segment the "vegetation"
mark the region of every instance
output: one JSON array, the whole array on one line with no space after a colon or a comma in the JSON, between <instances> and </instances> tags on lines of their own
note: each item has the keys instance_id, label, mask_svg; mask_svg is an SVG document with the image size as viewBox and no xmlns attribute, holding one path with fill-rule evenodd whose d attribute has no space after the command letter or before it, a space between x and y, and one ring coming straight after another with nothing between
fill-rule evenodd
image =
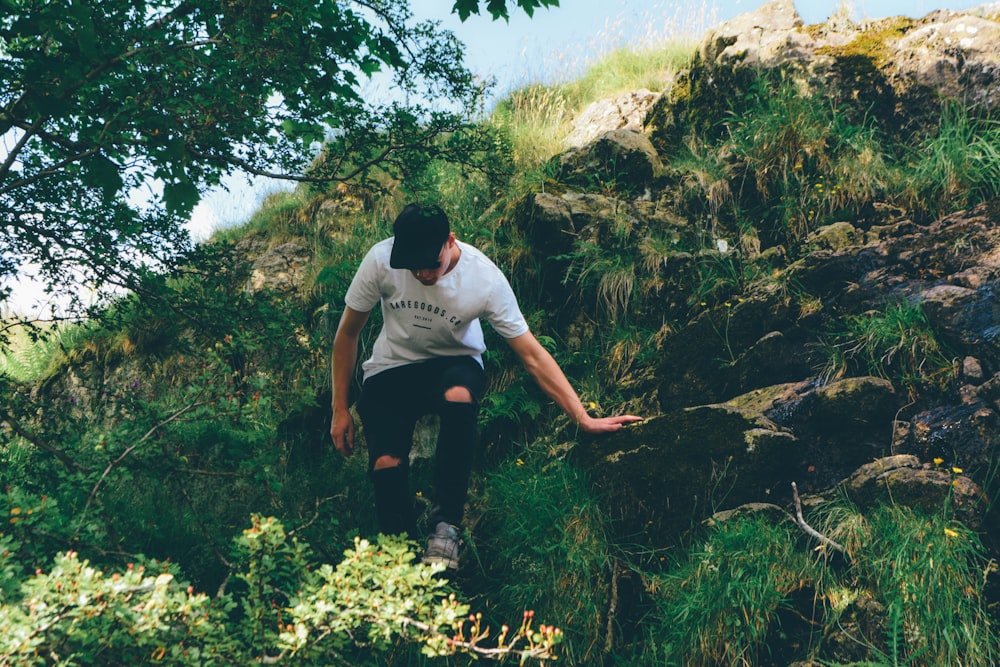
<instances>
[{"instance_id":1,"label":"vegetation","mask_svg":"<svg viewBox=\"0 0 1000 667\"><path fill-rule=\"evenodd\" d=\"M49 287L73 295L65 286L83 282L96 291L115 286L141 290L143 275L172 265L188 246L182 224L206 188L219 185L223 176L235 172L317 183L374 179L379 171L405 178L438 151L460 161L490 148L487 129L467 122L486 90L462 64L463 45L433 22L415 23L407 2L218 2L168 0L79 2L69 8L31 0L4 0L0 14L0 128L7 149L0 167L1 278L12 277L27 263ZM364 82L376 75L390 78L408 101L375 101L362 94ZM507 18L511 6L527 11L558 4L553 0L489 0L485 9L495 18ZM452 8L464 19L480 10L479 0L456 0ZM450 108L420 100L448 100ZM312 163L321 146L325 159Z\"/></svg>"},{"instance_id":2,"label":"vegetation","mask_svg":"<svg viewBox=\"0 0 1000 667\"><path fill-rule=\"evenodd\" d=\"M399 636L422 645L425 656L447 656L459 651L490 656L548 659L561 639L560 630L546 626L532 627L533 615L526 615L517 629L503 628L491 648L479 646L491 633L466 605L458 602L446 581L435 577L444 566L415 566L413 546L395 538L381 538L376 545L357 538L338 566L313 564L307 547L288 535L274 519L256 517L237 541L232 587L211 598L176 580L177 569L166 563L130 564L121 572L105 573L71 551L57 557L48 573L39 570L16 590L8 578L0 614L0 659L4 664L33 665L64 664L147 664L192 665L283 663L310 665L353 665L390 652Z\"/></svg>"},{"instance_id":3,"label":"vegetation","mask_svg":"<svg viewBox=\"0 0 1000 667\"><path fill-rule=\"evenodd\" d=\"M848 371L848 365L856 365L861 372L898 381L901 385L913 388L918 385L946 386L955 374L954 364L927 321L919 305L901 302L888 304L882 311L849 316L844 319L846 330L835 335L837 350L832 353L827 375L843 376Z\"/></svg>"},{"instance_id":4,"label":"vegetation","mask_svg":"<svg viewBox=\"0 0 1000 667\"><path fill-rule=\"evenodd\" d=\"M995 121L946 105L938 125L904 142L878 118L839 104L822 90L803 91L792 76L762 73L731 102L685 127L657 184L669 214L639 218L623 205L544 257L518 218L528 192L561 192L554 163L575 115L593 99L669 77L691 62L691 45L615 52L573 82L528 85L503 99L488 119L391 108L394 135L371 108L342 128L357 107L349 74L382 68L404 73L403 53L377 36L400 27L415 60L440 46L435 30L410 26L398 3L374 3L383 24L363 23L367 48L343 47L339 101L330 109L303 98L278 125L265 117L267 93L292 86L296 67L270 68L240 46L252 21L283 22L274 38L283 60L293 56L307 18L320 42L362 17L231 16L214 5L172 21L165 5L133 68L115 65L103 89L100 65L116 52L95 51L98 24L147 16L111 2L105 15L67 24L43 14L57 48L49 79L93 70L95 87L36 94L16 124L25 139L19 163L0 172L0 210L23 232L31 205L60 207L37 247L9 246L27 254L53 250L54 267L82 263L133 273L130 292L87 321L51 333L14 327L0 364L0 664L465 664L476 657L592 665L783 665L810 658L829 665L991 665L1000 660L1000 645L984 590L992 566L976 533L956 521L947 505L930 517L894 504L861 512L844 502L821 506L808 517L845 547L844 555L821 550L790 523L757 516L735 518L686 537L684 550L653 549L616 536L584 472L567 460L574 432L524 378L497 340L487 357L493 389L482 407L483 454L473 490L468 564L450 585L413 561L414 544L376 537L364 460L332 457L327 441L331 339L354 267L404 201L429 198L445 206L460 236L486 249L511 275L530 321L594 413L655 412L652 360L677 328L707 314L718 335L721 366L737 362L730 327L755 294L774 295L826 338L830 361L824 376L871 372L905 385L949 385L953 364L917 305L905 301L843 318L797 283L787 266L809 252L816 231L831 223L870 215L873 199L927 218L995 198L1000 140ZM272 195L246 226L222 232L174 262L176 223L204 187L242 160L253 170L274 163L306 179L294 192ZM189 58L232 60L246 77L272 71L241 102L207 65L169 104L222 97L219 119L192 108L161 114L167 89L187 84L183 60L153 49L152 41L219 33L225 48L190 51ZM69 143L29 129L41 119L96 128L95 95L118 100L125 86L149 91L108 128ZM34 5L1 0L13 13L0 19L1 67L19 76L42 37L22 15ZM294 285L258 284L249 261L292 241L309 255ZM119 194L142 174L164 182L156 212L122 210ZM433 86L456 74L454 97L465 104L479 95L445 41L442 69L424 72ZM361 179L347 178L376 154L359 152L352 135L376 152L417 138L421 147ZM282 130L245 155L213 150L248 128ZM88 239L91 255L62 257L103 213L115 215L108 238ZM496 18L515 5L530 13L551 0L489 1L484 9ZM349 130L317 157L308 151L322 126ZM413 465L414 488L425 489L432 472L418 459ZM119 262L122 252L141 263L161 259L157 272ZM830 646L834 628L850 629L850 646ZM480 2L458 0L458 14L479 13ZM63 200L67 187L81 184L84 194ZM614 197L618 184L608 180L599 193ZM92 211L76 220L74 205ZM156 75L140 87L133 77Z\"/></svg>"},{"instance_id":5,"label":"vegetation","mask_svg":"<svg viewBox=\"0 0 1000 667\"><path fill-rule=\"evenodd\" d=\"M823 665L941 665L948 664L991 665L997 660L1000 642L990 625L979 582L992 566L976 534L952 520L946 508L931 517L892 504L866 515L845 503L821 508L825 533L848 545L846 563L831 555L811 555L796 527L753 516L733 519L716 527L669 572L651 577L647 586L657 604L644 622L649 649L636 664L692 666L705 665L788 664L795 656L773 654L774 647L797 647L799 659L821 653L824 634L838 626L847 630L852 643L836 651L844 655L868 656L861 660L824 659ZM883 623L881 632L868 635L858 617L874 604ZM812 616L802 619L795 598L804 598Z\"/></svg>"}]
</instances>

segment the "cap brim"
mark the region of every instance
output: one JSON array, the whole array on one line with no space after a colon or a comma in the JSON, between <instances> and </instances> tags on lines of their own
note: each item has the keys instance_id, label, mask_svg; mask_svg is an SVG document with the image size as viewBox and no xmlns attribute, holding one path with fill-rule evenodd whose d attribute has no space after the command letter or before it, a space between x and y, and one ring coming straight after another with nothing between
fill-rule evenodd
<instances>
[{"instance_id":1,"label":"cap brim","mask_svg":"<svg viewBox=\"0 0 1000 667\"><path fill-rule=\"evenodd\" d=\"M441 250L441 245L428 245L418 246L398 244L394 243L390 257L390 267L394 269L420 270L437 268L441 265L439 258Z\"/></svg>"}]
</instances>

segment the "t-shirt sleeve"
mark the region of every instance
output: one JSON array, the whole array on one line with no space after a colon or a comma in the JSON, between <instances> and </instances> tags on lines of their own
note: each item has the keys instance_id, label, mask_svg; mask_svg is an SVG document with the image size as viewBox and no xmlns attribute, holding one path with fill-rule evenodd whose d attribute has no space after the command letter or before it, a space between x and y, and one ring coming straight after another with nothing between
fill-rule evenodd
<instances>
[{"instance_id":1,"label":"t-shirt sleeve","mask_svg":"<svg viewBox=\"0 0 1000 667\"><path fill-rule=\"evenodd\" d=\"M484 313L484 317L498 334L507 339L514 338L529 332L529 327L520 309L512 289L507 279L498 269L494 285Z\"/></svg>"},{"instance_id":2,"label":"t-shirt sleeve","mask_svg":"<svg viewBox=\"0 0 1000 667\"><path fill-rule=\"evenodd\" d=\"M361 312L369 312L379 303L381 296L381 290L378 277L380 272L374 247L364 257L344 297L346 305L352 309Z\"/></svg>"}]
</instances>

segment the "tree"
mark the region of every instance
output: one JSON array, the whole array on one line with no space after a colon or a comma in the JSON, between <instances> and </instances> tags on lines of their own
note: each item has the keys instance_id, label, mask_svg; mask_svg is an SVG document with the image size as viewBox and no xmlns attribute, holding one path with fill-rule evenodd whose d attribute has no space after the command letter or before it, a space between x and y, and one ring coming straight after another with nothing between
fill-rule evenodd
<instances>
[{"instance_id":1,"label":"tree","mask_svg":"<svg viewBox=\"0 0 1000 667\"><path fill-rule=\"evenodd\" d=\"M480 14L480 0L456 0L453 7L453 13L458 14L461 20L465 21L471 14ZM540 7L553 7L558 6L558 0L517 0L516 4L526 12L529 17L533 16L534 10ZM486 0L486 8L495 20L502 18L507 20L509 16L506 0Z\"/></svg>"},{"instance_id":2,"label":"tree","mask_svg":"<svg viewBox=\"0 0 1000 667\"><path fill-rule=\"evenodd\" d=\"M136 289L145 273L165 267L190 245L182 224L204 191L233 171L320 183L362 178L376 167L398 174L433 151L466 160L489 143L468 139L472 115L487 88L462 65L463 46L435 22L415 22L406 2L387 0L0 0L0 284L29 262L53 292L65 291L76 282ZM364 83L376 75L392 82L392 99L378 100L365 96ZM479 0L456 0L453 10L464 19L479 11ZM530 15L536 7L554 5L556 0L510 0ZM489 0L486 8L494 18L507 18L507 0ZM0 291L0 302L10 297L10 287ZM325 146L323 159L313 164L321 146Z\"/></svg>"}]
</instances>

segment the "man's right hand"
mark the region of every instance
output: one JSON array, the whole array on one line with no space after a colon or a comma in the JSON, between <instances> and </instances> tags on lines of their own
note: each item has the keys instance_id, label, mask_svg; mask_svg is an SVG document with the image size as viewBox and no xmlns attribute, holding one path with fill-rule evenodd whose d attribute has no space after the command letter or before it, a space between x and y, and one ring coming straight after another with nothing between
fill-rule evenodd
<instances>
[{"instance_id":1,"label":"man's right hand","mask_svg":"<svg viewBox=\"0 0 1000 667\"><path fill-rule=\"evenodd\" d=\"M331 403L333 415L331 425L331 435L334 445L343 456L348 457L353 453L355 442L355 426L353 417L348 408L349 403L348 396L355 365L360 334L368 318L369 313L356 311L346 306L335 336L331 365L332 396Z\"/></svg>"},{"instance_id":2,"label":"man's right hand","mask_svg":"<svg viewBox=\"0 0 1000 667\"><path fill-rule=\"evenodd\" d=\"M333 416L331 426L331 437L336 448L345 458L349 457L353 454L355 442L355 426L353 417L348 409L335 409L333 411Z\"/></svg>"}]
</instances>

